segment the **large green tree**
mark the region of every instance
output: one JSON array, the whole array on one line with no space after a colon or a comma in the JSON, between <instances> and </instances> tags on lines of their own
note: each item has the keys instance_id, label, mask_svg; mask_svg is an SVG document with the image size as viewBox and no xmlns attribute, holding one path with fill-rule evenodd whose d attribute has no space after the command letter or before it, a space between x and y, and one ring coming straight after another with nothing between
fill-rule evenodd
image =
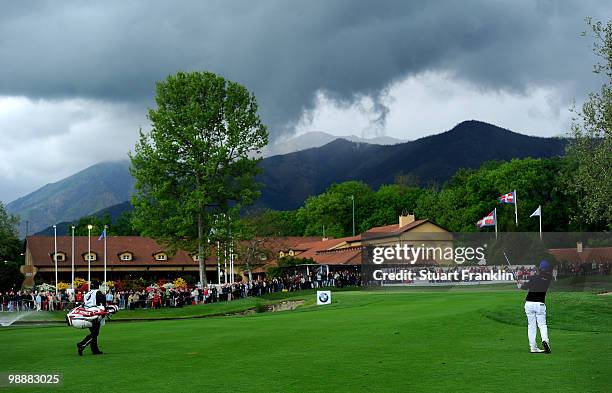
<instances>
[{"instance_id":1,"label":"large green tree","mask_svg":"<svg viewBox=\"0 0 612 393\"><path fill-rule=\"evenodd\" d=\"M499 231L538 231L538 220L528 217L538 206L542 205L545 226L543 230L554 231L564 231L570 229L567 224L568 209L572 201L564 194L562 184L559 179L565 168L565 162L562 158L544 159L525 158L504 162L486 162L479 170L460 170L443 188L440 192L432 192L422 195L417 201L416 216L431 219L438 224L452 231L463 232L476 230L476 221L497 207ZM514 205L501 204L496 200L500 195L517 189L518 203L519 227L515 225Z\"/></svg>"},{"instance_id":2,"label":"large green tree","mask_svg":"<svg viewBox=\"0 0 612 393\"><path fill-rule=\"evenodd\" d=\"M244 220L249 226L254 227L258 235L321 235L325 225L325 235L336 237L349 236L352 232L352 203L350 196L355 195L356 230L359 234L373 227L397 223L401 213L415 213L418 219L429 219L451 231L460 232L476 231L476 221L497 207L500 231L539 231L538 219L528 217L541 204L545 231L557 231L580 230L577 224L569 223L568 217L576 202L567 192L563 179L570 171L568 161L564 158L534 159L513 159L507 162L497 161L486 162L478 169L461 169L439 190L432 188L420 188L403 184L381 185L377 191L372 191L365 183L352 181L332 185L322 194L310 197L299 210L286 212L265 211L248 217ZM515 225L514 205L499 204L498 196L517 189L519 225Z\"/></svg>"},{"instance_id":3,"label":"large green tree","mask_svg":"<svg viewBox=\"0 0 612 393\"><path fill-rule=\"evenodd\" d=\"M132 211L127 211L120 214L115 220L108 214L101 216L85 216L70 224L66 230L66 235L71 235L71 226L75 225L75 236L88 236L88 225L92 225L92 236L99 236L102 232L105 226L107 226L107 236L137 236L141 234L132 226Z\"/></svg>"},{"instance_id":4,"label":"large green tree","mask_svg":"<svg viewBox=\"0 0 612 393\"><path fill-rule=\"evenodd\" d=\"M8 261L20 262L21 242L18 238L17 232L16 230L19 220L17 216L9 214L6 209L3 203L0 200L0 263L3 263L5 260Z\"/></svg>"},{"instance_id":5,"label":"large green tree","mask_svg":"<svg viewBox=\"0 0 612 393\"><path fill-rule=\"evenodd\" d=\"M590 229L612 229L612 204L609 199L612 194L612 21L605 24L594 22L591 18L587 18L587 23L591 31L583 33L594 38L593 50L599 60L594 67L594 72L603 79L603 84L599 92L591 92L574 120L572 127L573 140L568 149L568 158L572 165L567 184L568 189L577 202L577 206L572 213L572 220Z\"/></svg>"},{"instance_id":6,"label":"large green tree","mask_svg":"<svg viewBox=\"0 0 612 393\"><path fill-rule=\"evenodd\" d=\"M167 246L170 250L183 249L198 255L201 284L207 283L204 262L209 249L207 241L213 228L213 218L221 213L251 203L258 194L258 186L254 179L258 171L256 156L267 143L268 134L258 115L258 107L254 95L241 85L209 72L181 72L157 83L156 94L157 108L149 110L148 116L152 124L151 132L141 132L140 139L130 157L132 163L131 170L136 180L135 187L136 191L132 199L134 207L133 222L143 235L153 237Z\"/></svg>"},{"instance_id":7,"label":"large green tree","mask_svg":"<svg viewBox=\"0 0 612 393\"><path fill-rule=\"evenodd\" d=\"M367 184L357 181L348 181L346 182L332 185L322 194L309 197L306 201L304 206L298 210L296 217L299 227L303 228L303 235L310 236L322 235L325 230L325 236L334 237L350 236L352 232L353 218L352 219L353 196L355 201L356 233L360 228L359 223L370 215L373 192Z\"/></svg>"},{"instance_id":8,"label":"large green tree","mask_svg":"<svg viewBox=\"0 0 612 393\"><path fill-rule=\"evenodd\" d=\"M402 184L383 185L374 193L371 204L367 215L362 216L362 220L359 223L359 230L363 232L373 227L397 223L400 214L415 213L417 202L427 191L418 187L407 185L402 180Z\"/></svg>"},{"instance_id":9,"label":"large green tree","mask_svg":"<svg viewBox=\"0 0 612 393\"><path fill-rule=\"evenodd\" d=\"M251 212L241 220L246 227L250 228L253 235L262 236L301 236L304 232L304 228L300 226L296 218L297 211L278 211L266 209Z\"/></svg>"},{"instance_id":10,"label":"large green tree","mask_svg":"<svg viewBox=\"0 0 612 393\"><path fill-rule=\"evenodd\" d=\"M18 238L16 229L19 220L17 216L12 215L7 212L3 203L0 201L0 291L6 291L10 289L19 289L24 278L18 267L23 264L23 258L21 255L22 243Z\"/></svg>"}]
</instances>

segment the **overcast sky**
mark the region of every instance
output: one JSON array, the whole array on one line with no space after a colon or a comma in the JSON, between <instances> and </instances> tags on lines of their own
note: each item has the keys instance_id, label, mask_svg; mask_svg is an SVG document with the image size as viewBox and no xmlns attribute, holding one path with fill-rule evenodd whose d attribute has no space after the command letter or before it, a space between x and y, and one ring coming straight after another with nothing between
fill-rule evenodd
<instances>
[{"instance_id":1,"label":"overcast sky","mask_svg":"<svg viewBox=\"0 0 612 393\"><path fill-rule=\"evenodd\" d=\"M610 19L612 8L609 1L352 1L224 1L144 2L106 1L4 2L0 4L0 200L7 202L100 161L123 158L133 146L140 127L147 129L146 108L153 105L155 82L180 70L209 70L241 83L256 94L262 115L273 139L314 130L340 135L353 134L366 137L384 134L406 140L447 130L464 119L480 119L523 133L548 136L567 132L572 102L581 103L588 92L597 88L600 82L592 73L591 39L581 37L587 15L602 20Z\"/></svg>"}]
</instances>

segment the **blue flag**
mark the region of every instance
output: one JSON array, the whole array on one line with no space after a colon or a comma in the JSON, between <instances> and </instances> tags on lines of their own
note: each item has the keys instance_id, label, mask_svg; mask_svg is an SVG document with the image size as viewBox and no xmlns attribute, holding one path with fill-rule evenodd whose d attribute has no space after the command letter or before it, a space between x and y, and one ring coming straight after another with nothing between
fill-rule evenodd
<instances>
[{"instance_id":1,"label":"blue flag","mask_svg":"<svg viewBox=\"0 0 612 393\"><path fill-rule=\"evenodd\" d=\"M98 240L101 240L106 237L106 229L104 229L100 236Z\"/></svg>"}]
</instances>

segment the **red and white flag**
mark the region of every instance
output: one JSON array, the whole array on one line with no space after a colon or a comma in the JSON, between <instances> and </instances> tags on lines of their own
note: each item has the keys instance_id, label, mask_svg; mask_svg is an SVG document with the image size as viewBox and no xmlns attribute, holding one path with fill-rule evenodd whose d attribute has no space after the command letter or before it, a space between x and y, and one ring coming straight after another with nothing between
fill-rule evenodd
<instances>
[{"instance_id":1,"label":"red and white flag","mask_svg":"<svg viewBox=\"0 0 612 393\"><path fill-rule=\"evenodd\" d=\"M499 202L503 203L514 204L515 202L515 193L514 191L502 195L498 198Z\"/></svg>"},{"instance_id":2,"label":"red and white flag","mask_svg":"<svg viewBox=\"0 0 612 393\"><path fill-rule=\"evenodd\" d=\"M478 220L477 224L476 224L478 228L482 228L488 226L495 226L496 224L496 210L494 210L491 212L486 216L479 220Z\"/></svg>"}]
</instances>

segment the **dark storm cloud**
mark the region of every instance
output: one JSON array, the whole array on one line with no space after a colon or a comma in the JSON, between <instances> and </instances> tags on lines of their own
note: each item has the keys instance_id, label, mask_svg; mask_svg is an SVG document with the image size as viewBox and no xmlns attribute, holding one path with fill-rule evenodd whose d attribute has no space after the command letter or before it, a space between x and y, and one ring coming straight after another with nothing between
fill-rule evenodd
<instances>
[{"instance_id":1,"label":"dark storm cloud","mask_svg":"<svg viewBox=\"0 0 612 393\"><path fill-rule=\"evenodd\" d=\"M611 7L605 2L564 2L542 1L507 2L477 1L446 2L326 1L89 2L4 2L0 10L0 95L23 95L35 98L69 98L78 97L130 102L152 105L155 81L179 70L211 70L244 84L258 96L262 114L274 135L291 130L288 126L312 106L316 90L323 90L329 97L347 103L360 95L370 95L376 100L391 83L409 75L429 70L448 71L485 89L501 89L521 92L530 85L565 85L568 100L584 94L592 84L589 40L578 37L584 28L584 16L609 19ZM380 121L384 122L385 107L378 100Z\"/></svg>"}]
</instances>

